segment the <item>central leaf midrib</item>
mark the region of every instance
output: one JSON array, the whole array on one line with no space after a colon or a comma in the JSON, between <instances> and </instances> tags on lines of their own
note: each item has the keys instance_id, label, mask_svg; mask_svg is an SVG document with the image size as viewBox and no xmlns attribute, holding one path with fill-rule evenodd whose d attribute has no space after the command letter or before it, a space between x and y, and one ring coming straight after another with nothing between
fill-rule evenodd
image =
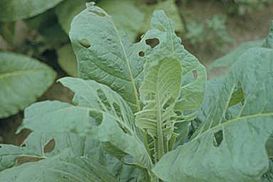
<instances>
[{"instance_id":1,"label":"central leaf midrib","mask_svg":"<svg viewBox=\"0 0 273 182\"><path fill-rule=\"evenodd\" d=\"M130 63L126 53L125 50L123 43L122 44L121 38L119 34L116 26L114 25L113 21L110 21L113 26L116 33L122 49L128 69L131 81L133 86L134 94L135 99L137 107L137 111L140 111L141 110L140 103L138 96L138 93L136 85L132 72Z\"/></svg>"},{"instance_id":2,"label":"central leaf midrib","mask_svg":"<svg viewBox=\"0 0 273 182\"><path fill-rule=\"evenodd\" d=\"M160 159L164 154L164 140L163 136L162 125L161 107L160 99L159 92L157 92L161 89L159 89L160 85L158 83L160 82L159 78L160 80L158 73L159 75L159 72L160 66L157 71L157 76L156 89L156 113L157 111L156 116L157 122L156 120L157 126L157 137L156 135L157 141L157 150L158 148L157 155L157 161L161 160Z\"/></svg>"}]
</instances>

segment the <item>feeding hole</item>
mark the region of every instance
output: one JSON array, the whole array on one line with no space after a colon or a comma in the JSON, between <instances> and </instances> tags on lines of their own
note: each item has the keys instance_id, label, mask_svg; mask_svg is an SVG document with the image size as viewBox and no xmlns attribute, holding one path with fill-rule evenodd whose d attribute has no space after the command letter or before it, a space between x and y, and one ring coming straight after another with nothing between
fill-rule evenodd
<instances>
[{"instance_id":1,"label":"feeding hole","mask_svg":"<svg viewBox=\"0 0 273 182\"><path fill-rule=\"evenodd\" d=\"M90 117L93 118L96 124L96 125L100 125L102 123L103 117L102 113L101 113L94 111L90 111L89 114Z\"/></svg>"},{"instance_id":2,"label":"feeding hole","mask_svg":"<svg viewBox=\"0 0 273 182\"><path fill-rule=\"evenodd\" d=\"M81 39L79 42L81 46L86 47L84 48L89 48L91 45L87 39Z\"/></svg>"},{"instance_id":3,"label":"feeding hole","mask_svg":"<svg viewBox=\"0 0 273 182\"><path fill-rule=\"evenodd\" d=\"M194 79L197 79L198 75L197 70L193 70L192 72Z\"/></svg>"},{"instance_id":4,"label":"feeding hole","mask_svg":"<svg viewBox=\"0 0 273 182\"><path fill-rule=\"evenodd\" d=\"M52 139L44 146L44 153L48 153L52 151L54 149L55 145L55 141L56 140Z\"/></svg>"},{"instance_id":5,"label":"feeding hole","mask_svg":"<svg viewBox=\"0 0 273 182\"><path fill-rule=\"evenodd\" d=\"M159 39L155 38L151 38L153 39L147 39L146 38L145 43L151 47L152 48L156 47L160 42Z\"/></svg>"},{"instance_id":6,"label":"feeding hole","mask_svg":"<svg viewBox=\"0 0 273 182\"><path fill-rule=\"evenodd\" d=\"M104 109L105 111L104 107L105 108L110 111L111 110L111 106L110 103L109 103L107 98L103 91L104 90L98 89L97 92L97 94L101 101L104 106L105 107L101 106L103 111Z\"/></svg>"},{"instance_id":7,"label":"feeding hole","mask_svg":"<svg viewBox=\"0 0 273 182\"><path fill-rule=\"evenodd\" d=\"M145 55L146 54L142 51L140 51L139 54L140 57L144 57Z\"/></svg>"},{"instance_id":8,"label":"feeding hole","mask_svg":"<svg viewBox=\"0 0 273 182\"><path fill-rule=\"evenodd\" d=\"M213 144L215 147L219 147L223 140L223 132L224 131L220 130L214 133L214 140Z\"/></svg>"}]
</instances>

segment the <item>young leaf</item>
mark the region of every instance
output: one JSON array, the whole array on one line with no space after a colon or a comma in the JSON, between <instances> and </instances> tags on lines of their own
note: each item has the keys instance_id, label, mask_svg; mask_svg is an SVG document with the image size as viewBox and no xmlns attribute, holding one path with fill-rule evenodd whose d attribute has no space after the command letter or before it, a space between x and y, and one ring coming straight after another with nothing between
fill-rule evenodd
<instances>
[{"instance_id":1,"label":"young leaf","mask_svg":"<svg viewBox=\"0 0 273 182\"><path fill-rule=\"evenodd\" d=\"M1 10L0 13L0 21L13 21L28 18L39 14L53 7L63 0L52 0L48 1L38 0L1 0L0 3Z\"/></svg>"},{"instance_id":2,"label":"young leaf","mask_svg":"<svg viewBox=\"0 0 273 182\"><path fill-rule=\"evenodd\" d=\"M173 119L177 116L174 111L174 107L180 93L181 73L181 66L178 60L174 58L170 57L160 61L161 62L157 65L150 67L149 66L145 68L145 73L144 80L140 88L140 92L141 100L144 104L144 109L136 114L136 125L140 128L146 131L154 140L154 150L156 161L158 161L167 151L171 150L172 146L168 146L169 141L173 135L174 125L176 121Z\"/></svg>"},{"instance_id":3,"label":"young leaf","mask_svg":"<svg viewBox=\"0 0 273 182\"><path fill-rule=\"evenodd\" d=\"M1 84L0 93L0 103L1 101L0 110L0 118L9 116L16 113L20 110L24 108L36 100L36 98L42 95L54 81L56 75L52 69L36 60L25 56L12 53L4 52L0 52L0 86Z\"/></svg>"},{"instance_id":4,"label":"young leaf","mask_svg":"<svg viewBox=\"0 0 273 182\"><path fill-rule=\"evenodd\" d=\"M268 170L269 162L265 145L267 141L273 132L273 97L272 93L273 79L272 75L273 69L273 53L272 49L264 48L252 48L241 55L236 63L232 68L230 75L220 87L219 92L212 96L206 105L208 109L204 111L206 117L205 121L199 128L194 136L189 142L173 151L166 154L154 168L154 172L162 179L168 181L175 181L179 180L194 181L260 181L264 173ZM243 105L237 117L231 119L225 118L234 90L239 87L245 95L242 99Z\"/></svg>"},{"instance_id":5,"label":"young leaf","mask_svg":"<svg viewBox=\"0 0 273 182\"><path fill-rule=\"evenodd\" d=\"M151 22L152 28L143 36L142 41L152 47L152 49L144 52L146 54L145 59L148 64L153 64L165 58L174 57L179 60L182 68L181 90L180 97L176 104L175 109L176 110L186 115L187 114L196 112L200 107L202 103L204 93L206 78L206 72L205 68L198 60L198 59L188 52L181 44L181 39L178 37L176 35L173 21L168 18L163 11L155 11L152 18ZM150 40L158 43L154 45L150 45Z\"/></svg>"}]
</instances>

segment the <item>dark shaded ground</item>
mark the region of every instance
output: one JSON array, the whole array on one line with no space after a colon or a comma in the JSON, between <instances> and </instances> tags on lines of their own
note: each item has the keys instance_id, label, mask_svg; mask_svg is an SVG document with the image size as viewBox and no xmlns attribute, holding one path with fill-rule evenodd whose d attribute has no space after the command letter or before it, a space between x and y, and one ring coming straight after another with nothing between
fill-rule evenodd
<instances>
[{"instance_id":1,"label":"dark shaded ground","mask_svg":"<svg viewBox=\"0 0 273 182\"><path fill-rule=\"evenodd\" d=\"M223 55L227 52L241 43L245 41L258 39L263 38L267 35L268 29L270 23L273 18L273 4L261 10L256 11L250 14L243 16L227 16L227 27L228 31L232 36L235 40L233 44L229 45L221 52L214 49L210 47L201 50L195 48L186 41L184 41L185 47L197 57L203 64L207 65L213 61L214 59ZM194 1L186 6L180 6L179 8L181 12L184 16L187 21L193 20L197 20L204 21L214 15L222 14L226 14L226 13L222 4L204 0ZM18 135L15 134L17 128L20 124L22 120L23 116L23 111L18 114L4 119L0 119L0 143L9 143L20 144L28 132L24 132ZM69 102L72 96L71 92L58 84L54 84L42 97L38 99L39 101L44 100L59 100ZM58 71L59 77L66 76L57 65L52 65L54 69ZM0 40L0 46L7 46ZM45 62L47 58L47 56L52 56L52 55L45 56Z\"/></svg>"}]
</instances>

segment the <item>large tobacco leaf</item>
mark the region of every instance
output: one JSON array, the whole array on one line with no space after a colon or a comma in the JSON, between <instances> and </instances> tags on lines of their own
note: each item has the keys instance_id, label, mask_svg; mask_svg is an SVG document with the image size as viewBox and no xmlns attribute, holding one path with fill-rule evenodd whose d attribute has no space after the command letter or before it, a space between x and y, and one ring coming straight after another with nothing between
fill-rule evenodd
<instances>
[{"instance_id":1,"label":"large tobacco leaf","mask_svg":"<svg viewBox=\"0 0 273 182\"><path fill-rule=\"evenodd\" d=\"M26 110L25 117L21 129L26 128L38 132L43 132L48 131L57 133L60 132L73 132L85 136L91 135L95 139L113 147L111 147L109 152L122 158L127 163L134 163L144 168L151 168L151 162L147 152L143 144L139 138L137 130L134 124L133 114L130 108L124 100L116 93L106 86L90 80L89 81L75 78L65 78L60 80L63 84L72 90L75 94L73 101L74 105L57 101L47 101L35 104L30 107ZM119 153L121 149L124 153Z\"/></svg>"},{"instance_id":2,"label":"large tobacco leaf","mask_svg":"<svg viewBox=\"0 0 273 182\"><path fill-rule=\"evenodd\" d=\"M110 16L103 10L91 4L89 4L87 8L74 18L71 25L70 37L79 65L79 76L85 79L91 79L107 85L114 90L121 94L126 101L129 102L134 110L140 110L140 103L138 97L138 93L137 89L144 63L144 57L139 56L139 52L144 50L146 45L142 43L134 44L130 43L120 35ZM91 32L97 32L95 33L89 33Z\"/></svg>"},{"instance_id":3,"label":"large tobacco leaf","mask_svg":"<svg viewBox=\"0 0 273 182\"><path fill-rule=\"evenodd\" d=\"M21 146L15 146L2 144L0 152L0 179L2 181L32 181L36 179L39 181L57 180L62 181L72 180L73 181L90 181L90 179L96 181L127 181L127 179L147 181L149 178L143 170L130 166L122 164L120 161L107 154L103 149L103 145L99 142L91 137L82 137L76 134L66 132L52 133L46 127L43 132L34 132L30 134ZM52 171L50 168L53 166ZM72 165L73 163L77 165Z\"/></svg>"},{"instance_id":4,"label":"large tobacco leaf","mask_svg":"<svg viewBox=\"0 0 273 182\"><path fill-rule=\"evenodd\" d=\"M1 0L0 3L1 10L0 13L0 21L14 21L16 20L28 18L39 14L44 12L49 9L52 8L62 1L63 0Z\"/></svg>"},{"instance_id":5,"label":"large tobacco leaf","mask_svg":"<svg viewBox=\"0 0 273 182\"><path fill-rule=\"evenodd\" d=\"M188 143L166 154L154 168L154 172L162 179L168 181L177 181L181 180L190 181L243 181L260 181L269 168L269 157L267 153L265 145L273 132L273 114L272 99L273 79L272 75L273 69L273 51L269 48L252 48L247 51L238 58L238 60L231 69L231 72L221 85L214 89L214 94L207 98L202 110L204 121ZM242 105L236 115L229 119L226 114L231 105L234 95L239 90L243 93L239 101Z\"/></svg>"},{"instance_id":6,"label":"large tobacco leaf","mask_svg":"<svg viewBox=\"0 0 273 182\"><path fill-rule=\"evenodd\" d=\"M13 114L17 113L19 110L23 109L30 104L35 101L37 97L41 96L53 82L55 78L55 73L52 69L36 60L22 55L12 53L4 52L0 52L0 86L1 84L0 93L0 100L1 104L0 109L0 117L6 117Z\"/></svg>"}]
</instances>

